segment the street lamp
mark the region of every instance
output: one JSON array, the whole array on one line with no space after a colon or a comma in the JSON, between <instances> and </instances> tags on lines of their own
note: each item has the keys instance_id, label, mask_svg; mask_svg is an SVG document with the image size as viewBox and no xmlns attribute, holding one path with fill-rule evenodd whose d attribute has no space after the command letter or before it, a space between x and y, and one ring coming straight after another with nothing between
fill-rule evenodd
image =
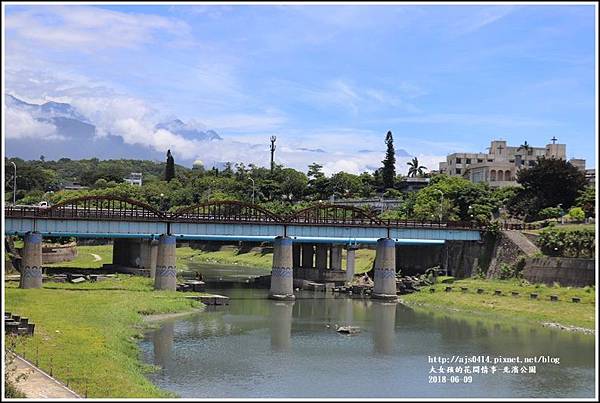
<instances>
[{"instance_id":1,"label":"street lamp","mask_svg":"<svg viewBox=\"0 0 600 403\"><path fill-rule=\"evenodd\" d=\"M439 189L435 189L435 191L439 192L441 194L440 205L439 219L440 223L442 221L443 213L443 196L444 196L443 192Z\"/></svg>"},{"instance_id":2,"label":"street lamp","mask_svg":"<svg viewBox=\"0 0 600 403\"><path fill-rule=\"evenodd\" d=\"M255 202L255 182L252 177L249 177L249 178L252 182L252 203L254 206Z\"/></svg>"},{"instance_id":3,"label":"street lamp","mask_svg":"<svg viewBox=\"0 0 600 403\"><path fill-rule=\"evenodd\" d=\"M14 170L13 187L13 207L16 203L16 184L17 172L17 168L16 164L12 161L9 162L14 166Z\"/></svg>"}]
</instances>

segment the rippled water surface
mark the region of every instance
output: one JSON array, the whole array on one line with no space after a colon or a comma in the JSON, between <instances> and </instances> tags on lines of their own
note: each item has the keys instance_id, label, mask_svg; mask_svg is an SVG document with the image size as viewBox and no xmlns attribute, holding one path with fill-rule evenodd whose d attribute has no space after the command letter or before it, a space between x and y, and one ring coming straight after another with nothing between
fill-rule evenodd
<instances>
[{"instance_id":1,"label":"rippled water surface","mask_svg":"<svg viewBox=\"0 0 600 403\"><path fill-rule=\"evenodd\" d=\"M297 292L296 302L277 302L266 299L267 290L239 288L210 290L231 297L230 306L211 308L202 313L162 323L160 328L147 334L141 344L144 360L163 368L149 376L154 383L183 397L572 397L594 397L594 336L547 329L543 327L434 311L325 293ZM504 364L497 364L496 374L430 374L432 366L438 370L440 363L428 363L428 356L454 356L475 355L513 357L549 356L560 358L560 364L536 364L536 373L503 374ZM361 332L352 336L335 332L336 325L360 326ZM491 364L465 364L471 367L485 365L491 370ZM433 376L446 376L445 383ZM446 363L443 368L461 366Z\"/></svg>"}]
</instances>

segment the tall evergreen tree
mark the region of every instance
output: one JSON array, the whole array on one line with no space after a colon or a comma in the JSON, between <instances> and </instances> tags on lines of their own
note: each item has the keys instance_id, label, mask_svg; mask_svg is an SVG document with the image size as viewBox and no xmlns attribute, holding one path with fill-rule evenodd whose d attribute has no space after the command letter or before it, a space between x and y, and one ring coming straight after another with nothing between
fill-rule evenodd
<instances>
[{"instance_id":1,"label":"tall evergreen tree","mask_svg":"<svg viewBox=\"0 0 600 403\"><path fill-rule=\"evenodd\" d=\"M385 159L382 161L383 165L382 172L383 182L384 188L394 188L395 172L395 152L393 144L393 139L392 132L388 131L386 135L385 141L387 148Z\"/></svg>"},{"instance_id":2,"label":"tall evergreen tree","mask_svg":"<svg viewBox=\"0 0 600 403\"><path fill-rule=\"evenodd\" d=\"M174 178L175 176L175 168L174 159L169 149L167 153L167 159L165 173L165 180L168 182Z\"/></svg>"}]
</instances>

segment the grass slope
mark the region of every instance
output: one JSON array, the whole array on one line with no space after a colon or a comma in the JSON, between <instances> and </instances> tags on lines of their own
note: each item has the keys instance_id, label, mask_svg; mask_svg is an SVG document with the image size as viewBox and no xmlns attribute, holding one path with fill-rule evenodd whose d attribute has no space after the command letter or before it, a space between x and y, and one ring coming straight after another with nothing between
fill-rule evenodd
<instances>
[{"instance_id":1,"label":"grass slope","mask_svg":"<svg viewBox=\"0 0 600 403\"><path fill-rule=\"evenodd\" d=\"M143 314L155 314L187 311L203 306L199 302L184 298L181 293L162 291L152 291L152 284L149 278L119 275L116 279L84 284L54 283L45 283L42 289L18 289L15 282L8 282L5 289L5 310L28 318L36 325L34 338L23 338L16 350L35 363L37 351L40 367L49 373L51 367L54 376L83 396L87 393L88 397L166 397L171 395L149 382L143 374L153 368L140 363L137 342L143 327Z\"/></svg>"},{"instance_id":2,"label":"grass slope","mask_svg":"<svg viewBox=\"0 0 600 403\"><path fill-rule=\"evenodd\" d=\"M451 308L469 312L480 312L502 316L512 320L519 319L538 322L552 322L567 326L572 326L595 329L595 291L593 287L578 288L553 286L546 286L542 284L531 285L517 280L489 280L465 279L456 281L452 284L435 284L436 293L430 293L427 287L420 292L402 296L402 300L407 303ZM529 293L539 293L538 300L529 299ZM557 295L559 299L558 303L549 301L550 295ZM581 303L571 303L571 297L581 297ZM444 292L445 285L451 285L454 289L450 292ZM495 290L502 290L503 296L493 296ZM476 293L476 288L484 288L485 294ZM518 297L510 296L512 290L520 293ZM469 287L466 293L461 292L460 287Z\"/></svg>"}]
</instances>

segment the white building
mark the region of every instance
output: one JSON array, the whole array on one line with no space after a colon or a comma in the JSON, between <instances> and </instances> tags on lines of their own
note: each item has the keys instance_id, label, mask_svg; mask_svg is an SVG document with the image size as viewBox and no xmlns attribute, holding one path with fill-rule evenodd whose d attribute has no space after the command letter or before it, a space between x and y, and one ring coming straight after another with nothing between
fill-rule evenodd
<instances>
[{"instance_id":1,"label":"white building","mask_svg":"<svg viewBox=\"0 0 600 403\"><path fill-rule=\"evenodd\" d=\"M124 178L124 181L132 185L142 186L142 173L139 173L131 172L129 178Z\"/></svg>"},{"instance_id":2,"label":"white building","mask_svg":"<svg viewBox=\"0 0 600 403\"><path fill-rule=\"evenodd\" d=\"M556 144L557 139L553 138L551 143L544 147L522 146L508 146L506 140L493 140L487 153L455 153L448 155L446 162L439 163L439 172L454 176L461 176L470 180L475 183L485 182L494 187L517 185L516 174L520 169L524 169L534 166L538 157L566 159L566 144ZM585 170L585 159L570 159L571 163L582 170Z\"/></svg>"}]
</instances>

